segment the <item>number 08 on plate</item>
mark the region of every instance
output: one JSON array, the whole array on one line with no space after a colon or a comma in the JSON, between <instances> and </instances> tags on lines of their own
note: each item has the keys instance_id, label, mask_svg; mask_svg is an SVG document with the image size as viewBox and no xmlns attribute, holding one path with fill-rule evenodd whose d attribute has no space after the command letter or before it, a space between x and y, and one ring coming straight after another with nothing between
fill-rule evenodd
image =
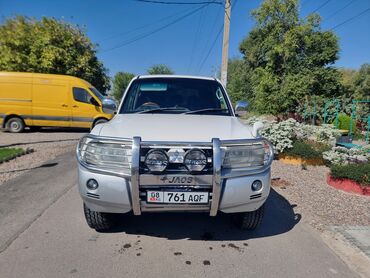
<instances>
[{"instance_id":1,"label":"number 08 on plate","mask_svg":"<svg viewBox=\"0 0 370 278\"><path fill-rule=\"evenodd\" d=\"M209 196L209 192L178 192L158 191L147 191L147 202L152 203L169 203L186 204L190 203L195 204L204 204L208 203Z\"/></svg>"}]
</instances>

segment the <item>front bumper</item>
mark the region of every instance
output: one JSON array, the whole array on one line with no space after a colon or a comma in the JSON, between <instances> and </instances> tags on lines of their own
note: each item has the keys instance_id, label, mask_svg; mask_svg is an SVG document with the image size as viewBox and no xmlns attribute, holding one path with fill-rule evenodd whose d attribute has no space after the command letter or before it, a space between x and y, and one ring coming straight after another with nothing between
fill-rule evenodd
<instances>
[{"instance_id":1,"label":"front bumper","mask_svg":"<svg viewBox=\"0 0 370 278\"><path fill-rule=\"evenodd\" d=\"M131 171L130 175L116 175L86 166L79 160L78 176L79 191L82 198L85 203L91 210L110 213L126 213L132 210L135 215L139 215L143 212L166 211L199 211L208 212L211 216L215 216L219 210L226 213L232 213L253 211L259 208L266 200L269 194L271 181L270 172L271 161L265 166L258 169L235 172L230 171L228 172L222 170L221 166L222 162L221 145L220 139L212 139L213 159L213 175L211 175L208 187L204 186L210 193L210 199L209 203L204 205L162 204L151 204L146 202L142 195L145 190L141 183L139 171L140 155L140 145L144 143L138 137L134 137L132 143L132 152ZM99 187L92 191L85 186L89 179L94 179L99 183ZM260 180L263 185L261 190L255 192L251 188L251 184L256 180ZM229 141L228 143L240 143L240 141Z\"/></svg>"}]
</instances>

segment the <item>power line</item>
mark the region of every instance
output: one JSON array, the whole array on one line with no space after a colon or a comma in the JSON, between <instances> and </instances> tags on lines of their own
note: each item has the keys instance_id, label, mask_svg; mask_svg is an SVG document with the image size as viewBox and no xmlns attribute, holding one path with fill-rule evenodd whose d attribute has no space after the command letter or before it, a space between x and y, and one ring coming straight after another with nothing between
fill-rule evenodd
<instances>
[{"instance_id":1,"label":"power line","mask_svg":"<svg viewBox=\"0 0 370 278\"><path fill-rule=\"evenodd\" d=\"M210 4L206 4L196 9L195 9L188 13L172 21L171 22L149 32L139 35L136 37L129 40L127 40L116 46L102 51L102 53L104 53L121 47L125 46L142 39L152 35L163 30L164 29L171 26L184 19L192 15L209 5Z\"/></svg>"},{"instance_id":2,"label":"power line","mask_svg":"<svg viewBox=\"0 0 370 278\"><path fill-rule=\"evenodd\" d=\"M160 4L177 5L196 5L213 4L224 4L221 2L215 1L211 1L193 2L174 2L164 1L146 0L134 0L132 1L140 2L156 4Z\"/></svg>"},{"instance_id":3,"label":"power line","mask_svg":"<svg viewBox=\"0 0 370 278\"><path fill-rule=\"evenodd\" d=\"M333 13L326 18L325 17L323 21L326 21L330 19L334 16L340 12L345 9L352 4L358 0L353 0L351 1L346 5Z\"/></svg>"},{"instance_id":4,"label":"power line","mask_svg":"<svg viewBox=\"0 0 370 278\"><path fill-rule=\"evenodd\" d=\"M370 8L367 9L352 17L338 24L330 29L331 30L333 30L353 20L361 16L367 12L370 11Z\"/></svg>"},{"instance_id":5,"label":"power line","mask_svg":"<svg viewBox=\"0 0 370 278\"><path fill-rule=\"evenodd\" d=\"M326 1L312 12L310 13L315 13L316 12L322 8L330 2L332 0L328 0Z\"/></svg>"},{"instance_id":6,"label":"power line","mask_svg":"<svg viewBox=\"0 0 370 278\"><path fill-rule=\"evenodd\" d=\"M130 30L128 30L124 32L113 35L112 35L101 40L101 42L107 41L115 38L120 37L124 35L132 33L139 30L143 29L147 27L151 27L156 24L167 20L181 14L185 14L184 13L189 11L193 9L191 8L187 8L189 9L183 10L181 11L165 17L159 19L150 23L143 25L140 26Z\"/></svg>"},{"instance_id":7,"label":"power line","mask_svg":"<svg viewBox=\"0 0 370 278\"><path fill-rule=\"evenodd\" d=\"M208 58L214 47L219 37L222 32L224 26L223 22L222 25L213 42L206 56L202 61L198 70L198 72L200 72L204 65L204 64ZM235 6L238 0L235 0L234 4L233 4L231 9L232 11Z\"/></svg>"},{"instance_id":8,"label":"power line","mask_svg":"<svg viewBox=\"0 0 370 278\"><path fill-rule=\"evenodd\" d=\"M207 50L207 47L211 41L212 36L210 35L209 35L205 44L204 45L203 50L202 48L201 55L202 56L203 56L202 54L206 54ZM223 10L221 6L220 7L215 18L214 19L213 24L210 26L215 26L219 17L219 14L220 16L222 10ZM200 64L201 63L197 64L200 65Z\"/></svg>"},{"instance_id":9,"label":"power line","mask_svg":"<svg viewBox=\"0 0 370 278\"><path fill-rule=\"evenodd\" d=\"M201 33L204 21L204 16L203 16L206 12L208 8L207 6L200 14L200 15L197 28L194 39L192 48L190 57L189 62L187 69L187 72L189 72L189 70L193 62L194 55L196 50L196 47L198 43L198 37Z\"/></svg>"},{"instance_id":10,"label":"power line","mask_svg":"<svg viewBox=\"0 0 370 278\"><path fill-rule=\"evenodd\" d=\"M214 47L219 37L222 32L224 25L223 27L223 23L213 42L207 54L203 60L202 61L199 67L198 71L199 73L202 69L204 65L204 64L208 58Z\"/></svg>"}]
</instances>

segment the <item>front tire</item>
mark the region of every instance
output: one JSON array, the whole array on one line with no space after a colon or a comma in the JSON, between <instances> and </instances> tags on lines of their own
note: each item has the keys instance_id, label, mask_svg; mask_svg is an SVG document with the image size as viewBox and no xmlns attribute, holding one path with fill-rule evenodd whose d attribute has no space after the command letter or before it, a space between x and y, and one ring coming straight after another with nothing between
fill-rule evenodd
<instances>
[{"instance_id":1,"label":"front tire","mask_svg":"<svg viewBox=\"0 0 370 278\"><path fill-rule=\"evenodd\" d=\"M90 210L86 205L87 204L83 204L83 208L86 221L89 227L98 231L105 231L110 229L114 227L115 225L115 216L114 214L98 212Z\"/></svg>"},{"instance_id":2,"label":"front tire","mask_svg":"<svg viewBox=\"0 0 370 278\"><path fill-rule=\"evenodd\" d=\"M24 122L21 118L17 117L13 117L9 119L8 119L6 123L6 128L9 132L14 133L19 133L23 131L25 127L25 123Z\"/></svg>"},{"instance_id":3,"label":"front tire","mask_svg":"<svg viewBox=\"0 0 370 278\"><path fill-rule=\"evenodd\" d=\"M240 213L237 217L237 226L242 230L254 230L259 226L262 221L264 214L264 209L265 205L262 205L260 208L254 211L250 212Z\"/></svg>"}]
</instances>

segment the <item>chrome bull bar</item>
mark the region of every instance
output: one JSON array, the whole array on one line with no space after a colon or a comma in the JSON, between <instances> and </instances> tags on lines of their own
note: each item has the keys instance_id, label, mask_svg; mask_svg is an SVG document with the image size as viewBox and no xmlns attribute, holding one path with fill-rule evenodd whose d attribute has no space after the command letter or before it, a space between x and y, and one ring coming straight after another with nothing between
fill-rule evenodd
<instances>
[{"instance_id":1,"label":"chrome bull bar","mask_svg":"<svg viewBox=\"0 0 370 278\"><path fill-rule=\"evenodd\" d=\"M140 152L141 146L164 147L175 146L180 147L199 147L212 148L213 152L213 163L212 186L212 197L209 212L211 216L216 216L219 208L222 190L222 181L225 179L246 176L261 173L267 170L271 165L274 155L272 144L264 138L233 140L228 140L222 141L217 138L213 138L211 142L171 142L141 141L141 137L125 138L121 138L105 137L93 135L87 135L86 137L93 139L118 143L123 141L126 142L132 142L132 154L130 172L126 173L119 173L89 165L82 160L77 147L77 154L78 162L84 167L93 172L104 174L117 176L131 180L131 204L134 215L140 215L142 211L151 211L152 209L142 207L142 202L140 199ZM222 161L223 157L222 150L222 146L227 146L251 144L260 142L264 140L270 145L270 157L268 162L264 166L253 169L240 169L236 171L224 170L222 168ZM188 206L189 211L192 206ZM206 206L202 209L206 210Z\"/></svg>"}]
</instances>

